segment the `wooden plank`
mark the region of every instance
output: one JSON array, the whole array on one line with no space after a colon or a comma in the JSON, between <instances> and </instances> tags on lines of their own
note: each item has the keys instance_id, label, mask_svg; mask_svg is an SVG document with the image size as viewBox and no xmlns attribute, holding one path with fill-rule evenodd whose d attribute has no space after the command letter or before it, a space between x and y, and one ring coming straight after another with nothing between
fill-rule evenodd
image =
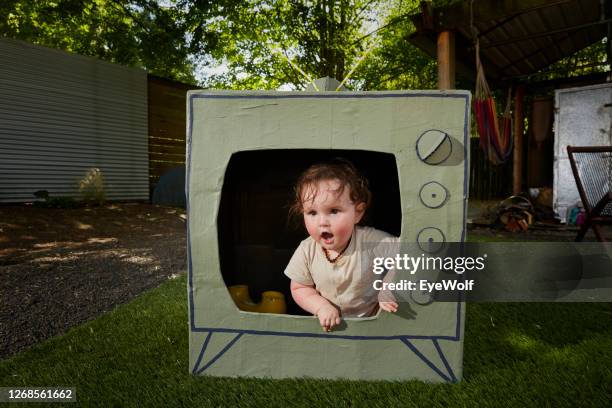
<instances>
[{"instance_id":1,"label":"wooden plank","mask_svg":"<svg viewBox=\"0 0 612 408\"><path fill-rule=\"evenodd\" d=\"M522 184L522 161L523 115L523 98L525 90L524 86L519 86L516 91L515 99L514 132L513 168L513 184L512 192L514 196L521 192Z\"/></svg>"},{"instance_id":2,"label":"wooden plank","mask_svg":"<svg viewBox=\"0 0 612 408\"><path fill-rule=\"evenodd\" d=\"M153 152L149 152L150 161L151 160L174 161L185 162L185 158L186 158L185 152L181 153L173 153Z\"/></svg>"},{"instance_id":3,"label":"wooden plank","mask_svg":"<svg viewBox=\"0 0 612 408\"><path fill-rule=\"evenodd\" d=\"M166 94L162 92L150 92L149 95L151 103L151 106L157 109L160 108L165 108L182 109L183 112L185 112L186 98L186 93L180 96L176 96L170 97Z\"/></svg>"},{"instance_id":4,"label":"wooden plank","mask_svg":"<svg viewBox=\"0 0 612 408\"><path fill-rule=\"evenodd\" d=\"M179 119L185 122L186 118L185 100L183 100L183 104L177 105L166 104L162 105L150 105L149 110L152 117L161 118L170 118Z\"/></svg>"},{"instance_id":5,"label":"wooden plank","mask_svg":"<svg viewBox=\"0 0 612 408\"><path fill-rule=\"evenodd\" d=\"M185 99L183 99L183 103L174 105L166 103L162 104L153 104L149 106L149 111L153 117L172 118L179 118L185 121L186 117Z\"/></svg>"},{"instance_id":6,"label":"wooden plank","mask_svg":"<svg viewBox=\"0 0 612 408\"><path fill-rule=\"evenodd\" d=\"M154 85L149 86L149 94L153 96L153 101L158 101L158 96L163 95L167 100L175 102L186 98L187 90L181 90L173 89L170 87Z\"/></svg>"},{"instance_id":7,"label":"wooden plank","mask_svg":"<svg viewBox=\"0 0 612 408\"><path fill-rule=\"evenodd\" d=\"M178 131L174 132L169 132L164 129L158 129L155 131L150 133L150 137L161 140L179 141L175 143L185 144L185 132L178 133ZM153 139L151 143L156 143ZM178 144L173 144L176 145Z\"/></svg>"},{"instance_id":8,"label":"wooden plank","mask_svg":"<svg viewBox=\"0 0 612 408\"><path fill-rule=\"evenodd\" d=\"M186 92L182 91L179 93L170 94L161 89L157 88L149 88L149 96L153 106L165 106L180 107L182 101L184 104L186 100Z\"/></svg>"},{"instance_id":9,"label":"wooden plank","mask_svg":"<svg viewBox=\"0 0 612 408\"><path fill-rule=\"evenodd\" d=\"M438 34L437 51L438 73L438 90L455 89L455 34L451 31L445 31Z\"/></svg>"},{"instance_id":10,"label":"wooden plank","mask_svg":"<svg viewBox=\"0 0 612 408\"><path fill-rule=\"evenodd\" d=\"M178 129L182 129L184 133L186 126L186 118L184 117L163 116L158 114L152 114L149 120L149 126L151 127L169 129L175 130Z\"/></svg>"},{"instance_id":11,"label":"wooden plank","mask_svg":"<svg viewBox=\"0 0 612 408\"><path fill-rule=\"evenodd\" d=\"M171 137L159 136L149 135L150 143L150 144L161 145L166 145L170 146L183 145L185 144L185 136L183 133L182 137Z\"/></svg>"},{"instance_id":12,"label":"wooden plank","mask_svg":"<svg viewBox=\"0 0 612 408\"><path fill-rule=\"evenodd\" d=\"M184 144L185 138L185 133L184 129L181 133L179 130L171 131L161 128L156 129L151 129L148 135L152 138L162 140L168 140L179 141ZM153 139L151 143L156 143Z\"/></svg>"},{"instance_id":13,"label":"wooden plank","mask_svg":"<svg viewBox=\"0 0 612 408\"><path fill-rule=\"evenodd\" d=\"M178 166L184 165L186 157L185 153L186 147L185 141L186 117L186 95L188 90L199 88L193 85L184 84L148 75L148 90L149 108L148 112L149 138L149 181L152 191L160 176L169 170Z\"/></svg>"},{"instance_id":14,"label":"wooden plank","mask_svg":"<svg viewBox=\"0 0 612 408\"><path fill-rule=\"evenodd\" d=\"M150 160L150 166L156 167L171 166L177 166L183 164L184 166L185 162L186 161L182 160L178 160L172 159L173 160L163 159L153 159L155 160Z\"/></svg>"},{"instance_id":15,"label":"wooden plank","mask_svg":"<svg viewBox=\"0 0 612 408\"><path fill-rule=\"evenodd\" d=\"M474 22L483 22L488 23L492 20L500 19L515 14L524 13L535 10L569 2L570 0L480 0L472 6ZM434 26L438 29L452 29L470 20L470 1L461 1L449 6L441 7L433 9L434 19Z\"/></svg>"},{"instance_id":16,"label":"wooden plank","mask_svg":"<svg viewBox=\"0 0 612 408\"><path fill-rule=\"evenodd\" d=\"M151 126L149 129L149 134L152 138L156 138L168 140L179 140L184 142L186 138L186 131L184 125L182 128L166 126ZM151 140L151 143L158 143L154 140Z\"/></svg>"},{"instance_id":17,"label":"wooden plank","mask_svg":"<svg viewBox=\"0 0 612 408\"><path fill-rule=\"evenodd\" d=\"M166 154L181 154L184 158L186 150L186 146L184 143L181 145L149 145L149 153Z\"/></svg>"}]
</instances>

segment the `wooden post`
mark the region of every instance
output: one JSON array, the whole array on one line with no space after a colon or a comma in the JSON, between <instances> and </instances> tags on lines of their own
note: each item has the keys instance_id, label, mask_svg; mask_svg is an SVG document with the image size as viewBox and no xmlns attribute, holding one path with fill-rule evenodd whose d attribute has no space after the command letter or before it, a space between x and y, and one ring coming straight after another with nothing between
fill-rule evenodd
<instances>
[{"instance_id":1,"label":"wooden post","mask_svg":"<svg viewBox=\"0 0 612 408\"><path fill-rule=\"evenodd\" d=\"M455 88L455 39L454 32L450 31L443 31L438 34L437 47L438 75L438 89L442 90Z\"/></svg>"},{"instance_id":2,"label":"wooden post","mask_svg":"<svg viewBox=\"0 0 612 408\"><path fill-rule=\"evenodd\" d=\"M525 89L523 85L519 85L516 91L515 97L514 122L514 137L513 160L513 185L512 194L516 195L521 192L522 184L522 140L524 127L523 118L523 100Z\"/></svg>"}]
</instances>

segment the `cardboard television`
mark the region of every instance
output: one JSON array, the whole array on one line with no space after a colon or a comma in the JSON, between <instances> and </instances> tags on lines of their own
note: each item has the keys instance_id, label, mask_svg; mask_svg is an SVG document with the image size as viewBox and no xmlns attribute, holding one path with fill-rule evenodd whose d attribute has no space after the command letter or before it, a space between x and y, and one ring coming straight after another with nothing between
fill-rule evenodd
<instances>
[{"instance_id":1,"label":"cardboard television","mask_svg":"<svg viewBox=\"0 0 612 408\"><path fill-rule=\"evenodd\" d=\"M255 292L270 289L282 291L291 303L288 279L283 276L284 267L305 233L294 233L288 225L286 208L296 176L312 163L335 156L349 158L370 180L374 199L373 226L398 236L405 242L427 243L460 242L464 240L469 166L470 92L461 91L315 92L265 92L189 91L188 95L187 160L188 258L188 291L190 338L190 371L197 375L280 378L299 377L374 380L420 379L435 382L455 382L462 378L463 340L465 305L461 302L403 302L397 315L384 312L369 318L345 319L339 329L324 334L315 317L302 314L294 304L287 314L269 314L240 311L229 295L228 286L246 282Z\"/></svg>"}]
</instances>

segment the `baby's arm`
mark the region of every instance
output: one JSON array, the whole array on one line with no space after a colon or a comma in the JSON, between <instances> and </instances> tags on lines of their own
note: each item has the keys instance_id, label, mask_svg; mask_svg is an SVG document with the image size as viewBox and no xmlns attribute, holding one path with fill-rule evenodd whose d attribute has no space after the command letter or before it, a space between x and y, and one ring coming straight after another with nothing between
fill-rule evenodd
<instances>
[{"instance_id":1,"label":"baby's arm","mask_svg":"<svg viewBox=\"0 0 612 408\"><path fill-rule=\"evenodd\" d=\"M374 255L377 257L384 258L393 257L398 254L400 250L399 239L383 232L386 236L379 238L381 243L374 248ZM380 291L378 296L379 308L385 311L393 313L397 312L399 305L395 297L391 291L385 289ZM392 268L386 272L383 278L383 282L386 283L395 282L396 269Z\"/></svg>"},{"instance_id":2,"label":"baby's arm","mask_svg":"<svg viewBox=\"0 0 612 408\"><path fill-rule=\"evenodd\" d=\"M318 317L321 325L325 331L330 331L334 326L339 325L341 320L339 310L325 298L319 294L313 286L304 285L292 280L290 285L292 296L296 303L305 310Z\"/></svg>"},{"instance_id":3,"label":"baby's arm","mask_svg":"<svg viewBox=\"0 0 612 408\"><path fill-rule=\"evenodd\" d=\"M378 296L380 310L381 309L388 312L394 313L397 312L399 306L392 292L388 290L381 290ZM387 274L383 280L384 283L392 282L395 274L395 269L387 272Z\"/></svg>"}]
</instances>

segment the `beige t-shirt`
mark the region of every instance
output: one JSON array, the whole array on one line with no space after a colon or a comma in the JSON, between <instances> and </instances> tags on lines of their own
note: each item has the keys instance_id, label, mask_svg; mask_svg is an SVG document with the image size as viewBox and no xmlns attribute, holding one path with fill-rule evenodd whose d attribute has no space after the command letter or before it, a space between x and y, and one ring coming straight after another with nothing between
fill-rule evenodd
<instances>
[{"instance_id":1,"label":"beige t-shirt","mask_svg":"<svg viewBox=\"0 0 612 408\"><path fill-rule=\"evenodd\" d=\"M326 259L324 251L318 243L310 237L302 241L296 250L284 272L292 280L303 285L313 286L322 296L340 308L343 317L361 317L370 316L376 313L378 304L378 292L373 287L373 282L382 277L373 273L373 258L379 253L386 253L388 248L383 244L397 242L397 238L385 232L369 227L363 227L357 226L353 231L350 244L338 261L332 264Z\"/></svg>"}]
</instances>

